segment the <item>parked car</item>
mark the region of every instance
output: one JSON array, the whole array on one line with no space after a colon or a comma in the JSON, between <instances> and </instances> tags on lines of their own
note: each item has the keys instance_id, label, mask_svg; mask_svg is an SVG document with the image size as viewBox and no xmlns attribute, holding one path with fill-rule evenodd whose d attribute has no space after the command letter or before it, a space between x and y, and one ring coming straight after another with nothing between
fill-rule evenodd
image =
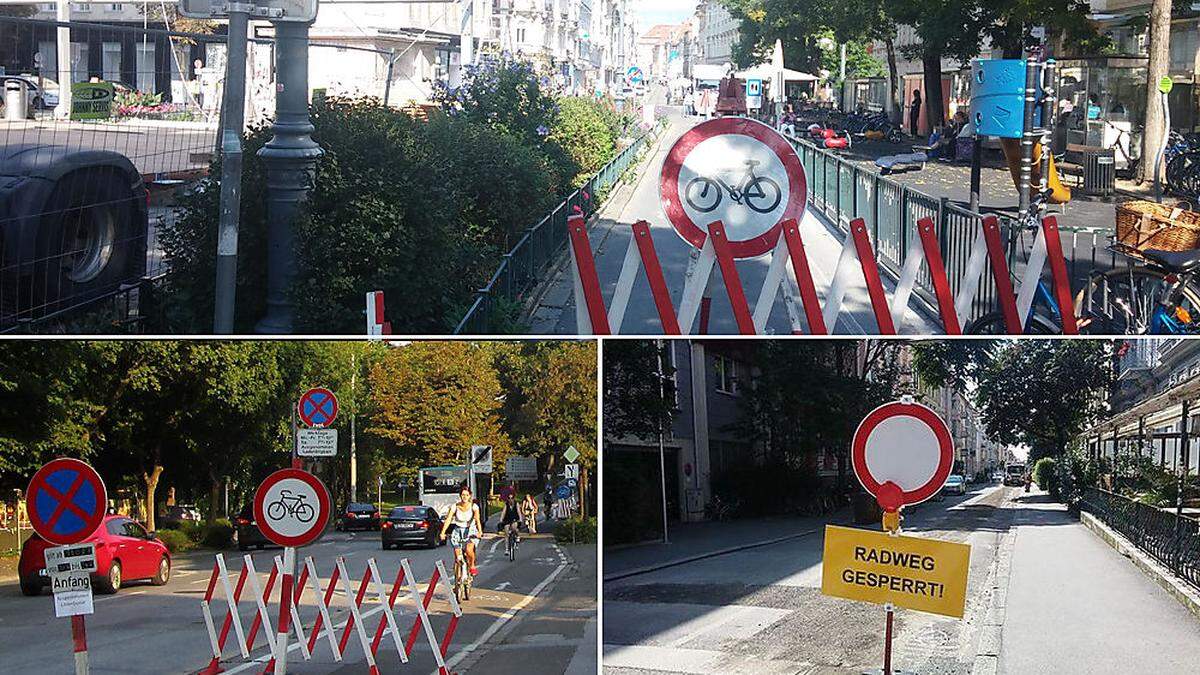
<instances>
[{"instance_id":1,"label":"parked car","mask_svg":"<svg viewBox=\"0 0 1200 675\"><path fill-rule=\"evenodd\" d=\"M268 539L257 526L254 515L253 504L247 504L239 513L234 522L236 540L239 550L246 551L253 547L260 549L276 545Z\"/></svg>"},{"instance_id":2,"label":"parked car","mask_svg":"<svg viewBox=\"0 0 1200 675\"><path fill-rule=\"evenodd\" d=\"M963 475L953 474L948 477L946 482L941 489L942 493L947 494L964 495L966 492L966 481Z\"/></svg>"},{"instance_id":3,"label":"parked car","mask_svg":"<svg viewBox=\"0 0 1200 675\"><path fill-rule=\"evenodd\" d=\"M431 507L422 505L413 505L409 506L399 506L392 509L380 527L382 547L385 550L407 544L421 544L428 548L433 548L444 542L439 542L439 535L443 522L436 510Z\"/></svg>"},{"instance_id":4,"label":"parked car","mask_svg":"<svg viewBox=\"0 0 1200 675\"><path fill-rule=\"evenodd\" d=\"M185 522L198 524L201 519L201 515L198 509L193 505L174 505L167 507L163 514L158 518L157 522L160 527L165 528L177 529Z\"/></svg>"},{"instance_id":5,"label":"parked car","mask_svg":"<svg viewBox=\"0 0 1200 675\"><path fill-rule=\"evenodd\" d=\"M57 106L59 102L59 86L56 81L50 78L41 78L42 86L39 86L37 76L26 74L20 75L10 75L0 76L0 90L4 90L6 83L11 80L22 81L25 85L29 111L32 116L33 111L51 109ZM0 110L6 105L6 101L0 100Z\"/></svg>"},{"instance_id":6,"label":"parked car","mask_svg":"<svg viewBox=\"0 0 1200 675\"><path fill-rule=\"evenodd\" d=\"M142 525L126 516L111 515L105 517L101 525L85 542L95 544L96 570L91 576L93 587L100 593L109 594L117 592L130 580L148 580L155 585L166 585L171 575L171 557L168 548ZM40 594L43 587L49 585L49 577L45 569L44 550L55 546L34 534L23 545L18 565L19 584L23 595L32 596Z\"/></svg>"},{"instance_id":7,"label":"parked car","mask_svg":"<svg viewBox=\"0 0 1200 675\"><path fill-rule=\"evenodd\" d=\"M336 519L335 528L340 531L363 530L378 530L380 526L380 512L373 504L352 502L346 508Z\"/></svg>"}]
</instances>

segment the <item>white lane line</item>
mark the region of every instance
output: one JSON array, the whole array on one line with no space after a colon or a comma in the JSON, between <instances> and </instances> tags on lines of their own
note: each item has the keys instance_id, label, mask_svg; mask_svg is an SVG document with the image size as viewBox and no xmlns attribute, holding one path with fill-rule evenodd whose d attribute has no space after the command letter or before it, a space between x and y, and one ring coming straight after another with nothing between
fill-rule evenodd
<instances>
[{"instance_id":1,"label":"white lane line","mask_svg":"<svg viewBox=\"0 0 1200 675\"><path fill-rule=\"evenodd\" d=\"M538 596L568 565L562 564L553 571L516 604L495 619L485 632L472 643L461 650L453 657L446 660L446 669L451 669L495 635L508 621L515 617L518 613ZM438 675L438 671L434 670L430 675Z\"/></svg>"}]
</instances>

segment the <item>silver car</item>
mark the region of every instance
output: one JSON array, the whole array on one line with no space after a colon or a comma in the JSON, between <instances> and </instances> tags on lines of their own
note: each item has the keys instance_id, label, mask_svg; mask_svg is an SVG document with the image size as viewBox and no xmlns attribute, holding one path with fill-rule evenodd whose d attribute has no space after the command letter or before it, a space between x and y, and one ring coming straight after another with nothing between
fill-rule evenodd
<instances>
[{"instance_id":1,"label":"silver car","mask_svg":"<svg viewBox=\"0 0 1200 675\"><path fill-rule=\"evenodd\" d=\"M21 75L8 75L0 76L0 89L9 81L14 80L25 83L28 109L32 111L53 109L59 104L59 84L51 78L41 78L41 86L38 85L38 76L23 74ZM0 109L5 104L4 100L0 99Z\"/></svg>"}]
</instances>

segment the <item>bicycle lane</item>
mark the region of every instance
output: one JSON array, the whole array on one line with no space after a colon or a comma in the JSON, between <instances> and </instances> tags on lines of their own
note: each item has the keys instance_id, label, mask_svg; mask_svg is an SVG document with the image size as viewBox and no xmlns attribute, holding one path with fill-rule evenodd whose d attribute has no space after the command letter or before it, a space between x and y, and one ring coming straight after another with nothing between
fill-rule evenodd
<instances>
[{"instance_id":1,"label":"bicycle lane","mask_svg":"<svg viewBox=\"0 0 1200 675\"><path fill-rule=\"evenodd\" d=\"M694 249L677 234L662 212L658 189L663 162L673 143L699 120L671 116L670 123L650 155L639 167L639 174L626 199L609 199L588 232L606 305L611 302L632 234L631 224L646 219L677 312L690 256ZM809 207L799 225L818 295L823 301L832 283L834 270L841 254L843 235ZM570 264L559 269L533 313L535 332L568 334L576 332ZM861 272L853 273L838 324L832 332L840 334L878 334L878 330ZM658 334L663 331L644 273L636 277L622 328L622 334ZM736 334L737 326L718 270L714 270L710 285L712 303L709 334ZM770 261L770 256L739 261L737 267L745 294L751 306L757 301ZM936 322L915 309L908 314L901 333L937 334L943 331ZM791 334L791 329L780 293L775 299L766 330L768 334ZM890 295L895 286L885 275L884 284Z\"/></svg>"}]
</instances>

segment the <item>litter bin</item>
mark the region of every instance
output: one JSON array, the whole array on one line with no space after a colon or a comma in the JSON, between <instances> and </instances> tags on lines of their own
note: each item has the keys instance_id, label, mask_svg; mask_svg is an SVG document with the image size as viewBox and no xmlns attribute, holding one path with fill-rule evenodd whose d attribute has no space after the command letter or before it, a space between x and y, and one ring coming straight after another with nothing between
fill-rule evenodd
<instances>
[{"instance_id":1,"label":"litter bin","mask_svg":"<svg viewBox=\"0 0 1200 675\"><path fill-rule=\"evenodd\" d=\"M17 78L10 78L5 80L5 119L11 121L22 120L26 118L28 101L25 83Z\"/></svg>"},{"instance_id":2,"label":"litter bin","mask_svg":"<svg viewBox=\"0 0 1200 675\"><path fill-rule=\"evenodd\" d=\"M1083 188L1083 193L1087 195L1108 197L1113 195L1115 190L1115 156L1113 148L1104 149L1090 146L1083 154L1084 163Z\"/></svg>"}]
</instances>

